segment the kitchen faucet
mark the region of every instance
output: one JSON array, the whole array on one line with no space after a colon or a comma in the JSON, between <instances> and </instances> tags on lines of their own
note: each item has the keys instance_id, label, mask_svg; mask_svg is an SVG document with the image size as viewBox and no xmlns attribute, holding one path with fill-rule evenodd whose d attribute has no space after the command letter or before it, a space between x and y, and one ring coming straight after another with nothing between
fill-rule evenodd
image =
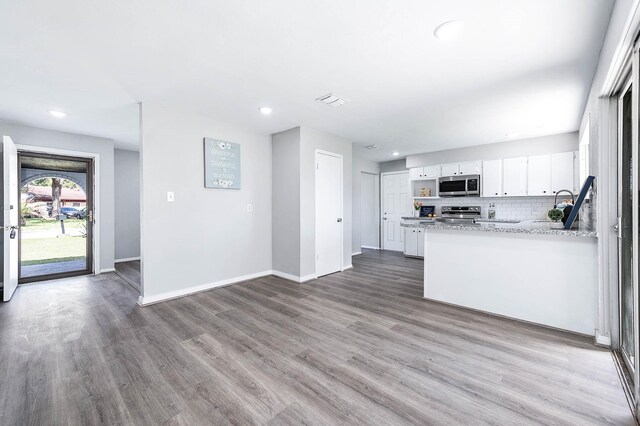
<instances>
[{"instance_id":1,"label":"kitchen faucet","mask_svg":"<svg viewBox=\"0 0 640 426\"><path fill-rule=\"evenodd\" d=\"M554 200L554 208L557 208L557 201L558 195L562 192L566 192L570 194L571 196L571 205L569 206L565 206L563 210L564 215L562 219L562 223L565 224L575 204L575 197L572 191L566 189L562 189L562 190L557 191Z\"/></svg>"},{"instance_id":2,"label":"kitchen faucet","mask_svg":"<svg viewBox=\"0 0 640 426\"><path fill-rule=\"evenodd\" d=\"M575 197L573 192L567 189L562 189L558 191L557 190L554 200L554 208L557 204L557 199L559 194L563 192L566 192L570 194L571 195L572 205L575 205Z\"/></svg>"}]
</instances>

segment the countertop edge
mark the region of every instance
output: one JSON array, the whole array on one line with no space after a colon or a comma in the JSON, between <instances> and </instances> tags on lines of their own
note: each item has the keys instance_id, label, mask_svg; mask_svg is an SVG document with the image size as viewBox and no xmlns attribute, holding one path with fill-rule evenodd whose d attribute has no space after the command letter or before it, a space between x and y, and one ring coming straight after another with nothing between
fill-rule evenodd
<instances>
[{"instance_id":1,"label":"countertop edge","mask_svg":"<svg viewBox=\"0 0 640 426\"><path fill-rule=\"evenodd\" d=\"M401 227L408 228L420 228L436 230L442 230L482 232L489 232L515 234L542 235L552 235L566 237L597 238L597 232L593 231L579 230L568 230L544 228L497 227L493 225L472 226L464 225L438 224L402 223L400 223Z\"/></svg>"}]
</instances>

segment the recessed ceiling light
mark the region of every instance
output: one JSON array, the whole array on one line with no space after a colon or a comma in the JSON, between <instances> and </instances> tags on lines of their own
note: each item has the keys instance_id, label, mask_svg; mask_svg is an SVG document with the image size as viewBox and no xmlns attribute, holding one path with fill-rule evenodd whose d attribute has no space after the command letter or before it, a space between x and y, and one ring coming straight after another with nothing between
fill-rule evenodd
<instances>
[{"instance_id":1,"label":"recessed ceiling light","mask_svg":"<svg viewBox=\"0 0 640 426\"><path fill-rule=\"evenodd\" d=\"M394 156L399 156L399 152L397 151L395 151L391 154Z\"/></svg>"},{"instance_id":2,"label":"recessed ceiling light","mask_svg":"<svg viewBox=\"0 0 640 426\"><path fill-rule=\"evenodd\" d=\"M462 21L455 20L451 21L445 22L437 27L434 32L434 36L439 39L445 41L452 40L458 37L464 30L464 22Z\"/></svg>"},{"instance_id":3,"label":"recessed ceiling light","mask_svg":"<svg viewBox=\"0 0 640 426\"><path fill-rule=\"evenodd\" d=\"M53 117L60 118L66 117L67 114L61 111L53 110L48 110L49 114L53 116Z\"/></svg>"},{"instance_id":4,"label":"recessed ceiling light","mask_svg":"<svg viewBox=\"0 0 640 426\"><path fill-rule=\"evenodd\" d=\"M272 109L269 107L261 107L259 110L262 114L267 115L271 114L272 113Z\"/></svg>"}]
</instances>

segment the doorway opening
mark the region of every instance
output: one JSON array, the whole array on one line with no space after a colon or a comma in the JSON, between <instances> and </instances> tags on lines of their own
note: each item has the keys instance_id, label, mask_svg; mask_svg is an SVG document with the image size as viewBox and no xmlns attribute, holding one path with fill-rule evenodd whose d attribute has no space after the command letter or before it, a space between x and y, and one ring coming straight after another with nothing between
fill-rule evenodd
<instances>
[{"instance_id":1,"label":"doorway opening","mask_svg":"<svg viewBox=\"0 0 640 426\"><path fill-rule=\"evenodd\" d=\"M19 269L19 283L25 283L93 273L93 159L25 152L19 152L18 157L18 164L20 188Z\"/></svg>"}]
</instances>

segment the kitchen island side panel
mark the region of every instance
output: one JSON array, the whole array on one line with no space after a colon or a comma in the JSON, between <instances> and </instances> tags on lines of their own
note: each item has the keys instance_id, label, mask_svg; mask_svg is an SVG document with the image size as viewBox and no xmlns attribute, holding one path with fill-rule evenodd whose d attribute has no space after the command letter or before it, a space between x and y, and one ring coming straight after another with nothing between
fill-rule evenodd
<instances>
[{"instance_id":1,"label":"kitchen island side panel","mask_svg":"<svg viewBox=\"0 0 640 426\"><path fill-rule=\"evenodd\" d=\"M596 238L508 233L475 232L471 231L427 229L425 235L424 290L425 298L589 335L595 335L597 300L597 249Z\"/></svg>"}]
</instances>

